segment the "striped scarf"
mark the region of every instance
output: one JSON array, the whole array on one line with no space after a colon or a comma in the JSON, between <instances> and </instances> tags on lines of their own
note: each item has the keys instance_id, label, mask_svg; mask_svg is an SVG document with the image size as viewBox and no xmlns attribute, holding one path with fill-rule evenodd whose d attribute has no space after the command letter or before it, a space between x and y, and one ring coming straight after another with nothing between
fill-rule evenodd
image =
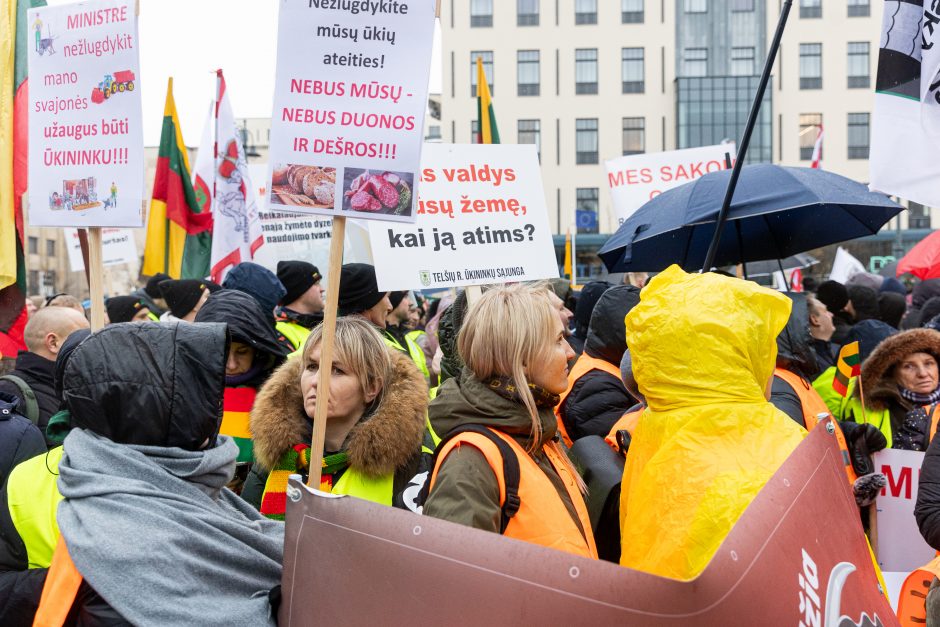
<instances>
[{"instance_id":1,"label":"striped scarf","mask_svg":"<svg viewBox=\"0 0 940 627\"><path fill-rule=\"evenodd\" d=\"M284 520L286 509L286 492L289 475L294 474L307 475L310 464L310 446L306 444L297 444L287 451L281 458L276 466L269 472L263 492L260 512L269 518L277 520ZM338 474L349 466L348 454L344 452L324 456L319 489L325 492L331 492Z\"/></svg>"},{"instance_id":2,"label":"striped scarf","mask_svg":"<svg viewBox=\"0 0 940 627\"><path fill-rule=\"evenodd\" d=\"M900 396L913 404L923 406L936 404L940 399L940 386L932 392L927 394L921 394L910 390L898 385L898 389Z\"/></svg>"},{"instance_id":3,"label":"striped scarf","mask_svg":"<svg viewBox=\"0 0 940 627\"><path fill-rule=\"evenodd\" d=\"M254 403L257 391L251 387L225 387L223 401L223 416L220 428L220 434L232 437L239 449L237 463L252 463L253 453L252 436L249 427L249 415Z\"/></svg>"}]
</instances>

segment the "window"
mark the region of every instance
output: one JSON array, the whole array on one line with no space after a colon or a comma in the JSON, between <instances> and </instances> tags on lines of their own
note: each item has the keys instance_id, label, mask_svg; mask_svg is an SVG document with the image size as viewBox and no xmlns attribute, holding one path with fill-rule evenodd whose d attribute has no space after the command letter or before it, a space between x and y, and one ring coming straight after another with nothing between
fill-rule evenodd
<instances>
[{"instance_id":1,"label":"window","mask_svg":"<svg viewBox=\"0 0 940 627\"><path fill-rule=\"evenodd\" d=\"M55 257L56 253L56 241L51 239L46 239L46 257Z\"/></svg>"},{"instance_id":2,"label":"window","mask_svg":"<svg viewBox=\"0 0 940 627\"><path fill-rule=\"evenodd\" d=\"M754 12L754 0L731 0L731 12Z\"/></svg>"},{"instance_id":3,"label":"window","mask_svg":"<svg viewBox=\"0 0 940 627\"><path fill-rule=\"evenodd\" d=\"M517 26L535 26L539 25L539 0L517 0Z\"/></svg>"},{"instance_id":4,"label":"window","mask_svg":"<svg viewBox=\"0 0 940 627\"><path fill-rule=\"evenodd\" d=\"M541 150L540 145L540 120L518 120L517 125L517 144L535 144L540 159Z\"/></svg>"},{"instance_id":5,"label":"window","mask_svg":"<svg viewBox=\"0 0 940 627\"><path fill-rule=\"evenodd\" d=\"M471 51L470 56L471 90L471 97L477 97L477 70L476 63L479 56L482 60L483 68L491 95L495 94L494 85L493 51Z\"/></svg>"},{"instance_id":6,"label":"window","mask_svg":"<svg viewBox=\"0 0 940 627\"><path fill-rule=\"evenodd\" d=\"M684 13L707 13L707 0L684 0Z\"/></svg>"},{"instance_id":7,"label":"window","mask_svg":"<svg viewBox=\"0 0 940 627\"><path fill-rule=\"evenodd\" d=\"M699 77L706 76L707 72L707 62L708 48L686 48L684 51L684 76L689 77Z\"/></svg>"},{"instance_id":8,"label":"window","mask_svg":"<svg viewBox=\"0 0 940 627\"><path fill-rule=\"evenodd\" d=\"M801 114L799 120L800 126L799 130L800 160L808 160L812 159L813 153L819 130L822 124L822 114Z\"/></svg>"},{"instance_id":9,"label":"window","mask_svg":"<svg viewBox=\"0 0 940 627\"><path fill-rule=\"evenodd\" d=\"M540 93L540 52L537 50L521 50L517 52L517 96L538 96Z\"/></svg>"},{"instance_id":10,"label":"window","mask_svg":"<svg viewBox=\"0 0 940 627\"><path fill-rule=\"evenodd\" d=\"M50 294L54 294L56 291L56 270L48 270L42 273L42 281L43 285L46 289L46 293Z\"/></svg>"},{"instance_id":11,"label":"window","mask_svg":"<svg viewBox=\"0 0 940 627\"><path fill-rule=\"evenodd\" d=\"M628 155L641 154L645 152L645 118L641 117L624 117L622 123L623 123L622 138L622 155Z\"/></svg>"},{"instance_id":12,"label":"window","mask_svg":"<svg viewBox=\"0 0 940 627\"><path fill-rule=\"evenodd\" d=\"M800 61L800 89L822 89L822 43L801 43L799 47Z\"/></svg>"},{"instance_id":13,"label":"window","mask_svg":"<svg viewBox=\"0 0 940 627\"><path fill-rule=\"evenodd\" d=\"M908 214L909 220L908 229L931 229L930 212L928 208L916 202L909 201L908 206L909 213Z\"/></svg>"},{"instance_id":14,"label":"window","mask_svg":"<svg viewBox=\"0 0 940 627\"><path fill-rule=\"evenodd\" d=\"M733 47L731 51L731 76L750 76L755 74L754 68L755 54L755 47Z\"/></svg>"},{"instance_id":15,"label":"window","mask_svg":"<svg viewBox=\"0 0 940 627\"><path fill-rule=\"evenodd\" d=\"M869 159L869 123L870 113L848 113L848 159Z\"/></svg>"},{"instance_id":16,"label":"window","mask_svg":"<svg viewBox=\"0 0 940 627\"><path fill-rule=\"evenodd\" d=\"M644 93L645 89L644 48L622 48L622 93Z\"/></svg>"},{"instance_id":17,"label":"window","mask_svg":"<svg viewBox=\"0 0 940 627\"><path fill-rule=\"evenodd\" d=\"M575 49L575 64L576 94L598 94L598 76L597 49Z\"/></svg>"},{"instance_id":18,"label":"window","mask_svg":"<svg viewBox=\"0 0 940 627\"><path fill-rule=\"evenodd\" d=\"M597 0L575 0L575 24L597 24Z\"/></svg>"},{"instance_id":19,"label":"window","mask_svg":"<svg viewBox=\"0 0 940 627\"><path fill-rule=\"evenodd\" d=\"M427 140L442 140L441 126L439 125L429 125L428 128Z\"/></svg>"},{"instance_id":20,"label":"window","mask_svg":"<svg viewBox=\"0 0 940 627\"><path fill-rule=\"evenodd\" d=\"M493 27L493 0L470 0L470 27Z\"/></svg>"},{"instance_id":21,"label":"window","mask_svg":"<svg viewBox=\"0 0 940 627\"><path fill-rule=\"evenodd\" d=\"M869 51L870 42L848 42L848 88L867 88L870 86Z\"/></svg>"},{"instance_id":22,"label":"window","mask_svg":"<svg viewBox=\"0 0 940 627\"><path fill-rule=\"evenodd\" d=\"M576 188L576 224L578 233L598 233L599 188Z\"/></svg>"},{"instance_id":23,"label":"window","mask_svg":"<svg viewBox=\"0 0 940 627\"><path fill-rule=\"evenodd\" d=\"M848 0L848 17L866 17L870 15L870 0Z\"/></svg>"},{"instance_id":24,"label":"window","mask_svg":"<svg viewBox=\"0 0 940 627\"><path fill-rule=\"evenodd\" d=\"M480 144L480 136L479 125L478 120L471 120L471 144Z\"/></svg>"},{"instance_id":25,"label":"window","mask_svg":"<svg viewBox=\"0 0 940 627\"><path fill-rule=\"evenodd\" d=\"M821 0L800 0L800 18L821 18L822 16Z\"/></svg>"},{"instance_id":26,"label":"window","mask_svg":"<svg viewBox=\"0 0 940 627\"><path fill-rule=\"evenodd\" d=\"M598 121L595 117L590 119L576 119L576 164L598 164Z\"/></svg>"},{"instance_id":27,"label":"window","mask_svg":"<svg viewBox=\"0 0 940 627\"><path fill-rule=\"evenodd\" d=\"M621 0L622 23L643 23L644 19L644 0Z\"/></svg>"},{"instance_id":28,"label":"window","mask_svg":"<svg viewBox=\"0 0 940 627\"><path fill-rule=\"evenodd\" d=\"M28 236L28 254L38 254L38 237Z\"/></svg>"}]
</instances>

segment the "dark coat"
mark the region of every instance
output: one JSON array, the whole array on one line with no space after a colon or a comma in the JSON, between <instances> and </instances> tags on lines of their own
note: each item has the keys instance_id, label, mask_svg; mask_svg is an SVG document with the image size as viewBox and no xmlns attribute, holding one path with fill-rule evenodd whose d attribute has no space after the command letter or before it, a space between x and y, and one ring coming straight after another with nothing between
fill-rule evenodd
<instances>
[{"instance_id":1,"label":"dark coat","mask_svg":"<svg viewBox=\"0 0 940 627\"><path fill-rule=\"evenodd\" d=\"M4 482L12 469L21 462L43 453L47 450L44 437L37 427L19 413L19 399L11 395L0 393L0 485Z\"/></svg>"},{"instance_id":2,"label":"dark coat","mask_svg":"<svg viewBox=\"0 0 940 627\"><path fill-rule=\"evenodd\" d=\"M796 373L807 379L811 379L820 371L812 345L813 339L809 332L809 313L806 295L801 293L786 293L792 302L791 313L786 325L777 337L778 354L777 359L777 366Z\"/></svg>"},{"instance_id":3,"label":"dark coat","mask_svg":"<svg viewBox=\"0 0 940 627\"><path fill-rule=\"evenodd\" d=\"M578 355L583 352L588 333L592 313L602 294L614 285L605 281L594 281L584 285L581 290L574 313L575 329L569 339L569 343Z\"/></svg>"},{"instance_id":4,"label":"dark coat","mask_svg":"<svg viewBox=\"0 0 940 627\"><path fill-rule=\"evenodd\" d=\"M55 393L54 380L55 361L26 351L21 351L17 358L14 370L10 373L22 379L32 390L36 397L39 410L39 422L37 426L43 434L50 417L59 410L60 400ZM22 409L25 416L25 400L21 396L19 388L10 381L0 380L0 392L13 395L20 399ZM52 441L46 444L53 445Z\"/></svg>"},{"instance_id":5,"label":"dark coat","mask_svg":"<svg viewBox=\"0 0 940 627\"><path fill-rule=\"evenodd\" d=\"M914 515L923 538L934 550L940 550L940 438L934 437L927 450L922 463Z\"/></svg>"},{"instance_id":6,"label":"dark coat","mask_svg":"<svg viewBox=\"0 0 940 627\"><path fill-rule=\"evenodd\" d=\"M627 391L620 378L599 370L592 370L576 381L560 409L561 417L569 436L573 441L590 434L605 437L616 422L636 401ZM624 317L639 301L639 288L623 285L610 288L603 293L593 310L584 351L589 356L606 361L618 370L626 348Z\"/></svg>"}]
</instances>

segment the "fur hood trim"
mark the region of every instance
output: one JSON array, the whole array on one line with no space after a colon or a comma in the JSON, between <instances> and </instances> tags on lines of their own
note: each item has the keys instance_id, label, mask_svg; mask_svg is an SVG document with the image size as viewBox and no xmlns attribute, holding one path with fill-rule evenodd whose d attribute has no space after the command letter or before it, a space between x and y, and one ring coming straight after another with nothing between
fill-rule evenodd
<instances>
[{"instance_id":1,"label":"fur hood trim","mask_svg":"<svg viewBox=\"0 0 940 627\"><path fill-rule=\"evenodd\" d=\"M891 376L893 367L907 356L917 352L929 353L940 361L940 332L929 329L912 329L887 338L880 343L862 365L861 378L868 405L881 409L885 407L888 401L900 399L895 382Z\"/></svg>"},{"instance_id":2,"label":"fur hood trim","mask_svg":"<svg viewBox=\"0 0 940 627\"><path fill-rule=\"evenodd\" d=\"M347 439L350 465L373 477L383 476L407 464L420 450L424 434L428 401L427 385L421 373L409 358L397 350L389 349L392 360L392 376L385 386L380 404L354 427ZM289 360L275 372L259 392L250 415L250 424L256 461L264 470L270 470L291 447L299 443L309 443L311 423L304 410L300 384L302 369L302 358L296 357Z\"/></svg>"}]
</instances>

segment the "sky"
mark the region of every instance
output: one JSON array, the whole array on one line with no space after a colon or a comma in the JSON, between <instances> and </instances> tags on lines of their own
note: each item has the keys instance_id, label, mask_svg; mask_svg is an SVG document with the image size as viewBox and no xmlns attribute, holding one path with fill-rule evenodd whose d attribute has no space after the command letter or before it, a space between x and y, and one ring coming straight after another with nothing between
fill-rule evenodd
<instances>
[{"instance_id":1,"label":"sky","mask_svg":"<svg viewBox=\"0 0 940 627\"><path fill-rule=\"evenodd\" d=\"M235 117L271 117L276 60L277 16L278 0L139 0L140 84L142 100L144 145L158 145L168 77L173 76L174 95L186 145L198 146L215 85L214 70L223 69ZM439 93L442 79L440 47L440 26L435 30L435 42L431 68L430 91ZM71 0L48 0L49 5L69 4Z\"/></svg>"}]
</instances>

